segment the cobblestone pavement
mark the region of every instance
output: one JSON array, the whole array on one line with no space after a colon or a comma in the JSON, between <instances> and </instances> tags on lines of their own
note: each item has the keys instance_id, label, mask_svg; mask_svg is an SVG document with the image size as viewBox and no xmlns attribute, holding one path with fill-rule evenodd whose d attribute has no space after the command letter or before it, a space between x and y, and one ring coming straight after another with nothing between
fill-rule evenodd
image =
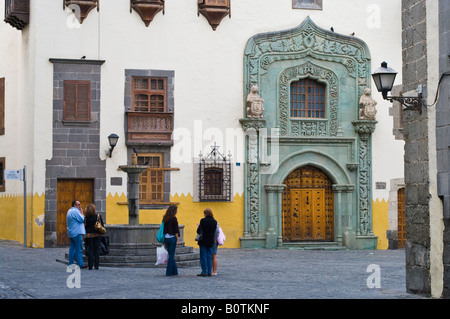
<instances>
[{"instance_id":1,"label":"cobblestone pavement","mask_svg":"<svg viewBox=\"0 0 450 319\"><path fill-rule=\"evenodd\" d=\"M74 274L63 263L55 261L63 258L68 249L64 248L32 249L15 242L0 240L0 299L168 299L345 299L426 299L420 296L405 293L405 250L354 251L350 250L326 251L306 250L251 250L219 248L218 255L219 267L217 276L209 277L198 277L201 268L179 268L179 275L174 277L165 277L165 268L113 268L100 266L99 270L81 269L79 280L80 288L67 288L73 282L67 279ZM376 286L379 277L379 287Z\"/></svg>"}]
</instances>

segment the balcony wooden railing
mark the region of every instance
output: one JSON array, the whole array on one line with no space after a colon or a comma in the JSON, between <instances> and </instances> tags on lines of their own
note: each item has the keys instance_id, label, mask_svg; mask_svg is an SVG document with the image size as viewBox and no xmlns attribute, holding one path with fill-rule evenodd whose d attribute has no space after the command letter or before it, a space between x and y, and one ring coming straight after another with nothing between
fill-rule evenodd
<instances>
[{"instance_id":1,"label":"balcony wooden railing","mask_svg":"<svg viewBox=\"0 0 450 319\"><path fill-rule=\"evenodd\" d=\"M127 112L127 122L128 126L127 133L127 145L173 145L172 137L173 127L173 113L171 112L164 113L150 112L136 112L131 111Z\"/></svg>"}]
</instances>

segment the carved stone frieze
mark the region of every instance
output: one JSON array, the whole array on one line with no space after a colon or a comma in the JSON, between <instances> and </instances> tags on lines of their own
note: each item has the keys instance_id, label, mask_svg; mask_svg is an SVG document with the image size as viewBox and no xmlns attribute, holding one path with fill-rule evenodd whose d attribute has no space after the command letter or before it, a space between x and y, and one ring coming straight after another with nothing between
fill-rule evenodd
<instances>
[{"instance_id":1,"label":"carved stone frieze","mask_svg":"<svg viewBox=\"0 0 450 319\"><path fill-rule=\"evenodd\" d=\"M330 61L339 63L346 67L349 73L356 78L366 79L370 70L368 70L367 61L370 60L370 56L363 42L355 38L336 34L330 35L330 31L325 30L316 26L312 20L308 17L298 28L272 34L254 38L246 53L248 64L248 83L257 83L259 74L263 73L272 63L283 60L298 60L311 56L319 60ZM367 85L366 80L363 84Z\"/></svg>"},{"instance_id":2,"label":"carved stone frieze","mask_svg":"<svg viewBox=\"0 0 450 319\"><path fill-rule=\"evenodd\" d=\"M272 192L279 193L283 192L283 191L286 186L287 185L281 184L265 184L264 187L265 191L269 193Z\"/></svg>"}]
</instances>

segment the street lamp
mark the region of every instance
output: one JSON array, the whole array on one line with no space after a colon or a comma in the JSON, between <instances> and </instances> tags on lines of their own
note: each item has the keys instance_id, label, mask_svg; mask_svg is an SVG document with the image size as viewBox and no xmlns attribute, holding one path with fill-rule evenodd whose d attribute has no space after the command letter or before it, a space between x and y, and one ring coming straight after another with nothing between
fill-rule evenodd
<instances>
[{"instance_id":1,"label":"street lamp","mask_svg":"<svg viewBox=\"0 0 450 319\"><path fill-rule=\"evenodd\" d=\"M117 144L117 142L119 138L119 136L113 133L108 136L109 146L110 144L110 149L106 151L106 155L110 157L111 159L113 150Z\"/></svg>"},{"instance_id":2,"label":"street lamp","mask_svg":"<svg viewBox=\"0 0 450 319\"><path fill-rule=\"evenodd\" d=\"M391 68L387 66L387 62L382 62L381 67L376 70L372 75L374 81L378 91L382 93L383 98L391 102L396 101L400 102L406 109L411 110L416 110L422 113L422 88L421 84L417 89L418 97L389 96L386 94L391 91L394 83L397 72Z\"/></svg>"}]
</instances>

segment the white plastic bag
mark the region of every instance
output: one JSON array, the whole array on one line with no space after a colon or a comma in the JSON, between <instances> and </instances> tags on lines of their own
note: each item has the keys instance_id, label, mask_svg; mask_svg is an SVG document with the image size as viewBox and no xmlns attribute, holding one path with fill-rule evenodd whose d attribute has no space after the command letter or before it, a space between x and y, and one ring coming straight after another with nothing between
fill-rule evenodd
<instances>
[{"instance_id":1,"label":"white plastic bag","mask_svg":"<svg viewBox=\"0 0 450 319\"><path fill-rule=\"evenodd\" d=\"M223 232L221 228L219 226L219 234L217 238L217 242L219 246L222 246L224 244L226 237Z\"/></svg>"},{"instance_id":2,"label":"white plastic bag","mask_svg":"<svg viewBox=\"0 0 450 319\"><path fill-rule=\"evenodd\" d=\"M163 244L161 247L157 247L157 260L155 265L163 265L168 263L168 253Z\"/></svg>"}]
</instances>

